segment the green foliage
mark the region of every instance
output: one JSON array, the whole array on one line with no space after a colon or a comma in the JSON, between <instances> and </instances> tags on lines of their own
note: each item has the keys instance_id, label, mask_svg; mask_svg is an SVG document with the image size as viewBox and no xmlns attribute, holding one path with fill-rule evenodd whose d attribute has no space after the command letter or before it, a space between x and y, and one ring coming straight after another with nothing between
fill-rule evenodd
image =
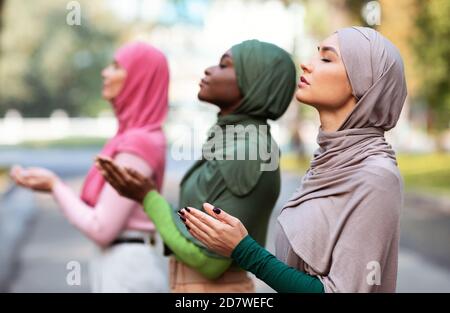
<instances>
[{"instance_id":1,"label":"green foliage","mask_svg":"<svg viewBox=\"0 0 450 313\"><path fill-rule=\"evenodd\" d=\"M343 0L343 2L351 16L358 25L365 26L369 27L364 19L361 14L362 9L364 5L369 1L367 0Z\"/></svg>"},{"instance_id":2,"label":"green foliage","mask_svg":"<svg viewBox=\"0 0 450 313\"><path fill-rule=\"evenodd\" d=\"M418 14L416 22L417 28L417 34L413 41L417 58L417 65L421 70L421 84L419 92L425 103L430 114L431 123L430 128L438 130L448 128L450 124L450 79L449 75L450 69L450 19L448 15L450 11L450 1L446 0L435 0L425 1L417 0Z\"/></svg>"},{"instance_id":3,"label":"green foliage","mask_svg":"<svg viewBox=\"0 0 450 313\"><path fill-rule=\"evenodd\" d=\"M56 109L65 109L71 116L84 115L96 115L100 109L109 109L107 102L99 102L101 93L101 69L111 61L121 25L117 25L117 20L107 9L102 7L103 1L79 1L81 8L81 25L70 26L66 22L66 16L70 11L66 9L67 2L55 0L28 1L24 0L7 1L3 11L4 23L2 31L2 50L0 62L1 89L0 98L0 117L7 110L13 108L18 110L26 117L47 117Z\"/></svg>"}]
</instances>

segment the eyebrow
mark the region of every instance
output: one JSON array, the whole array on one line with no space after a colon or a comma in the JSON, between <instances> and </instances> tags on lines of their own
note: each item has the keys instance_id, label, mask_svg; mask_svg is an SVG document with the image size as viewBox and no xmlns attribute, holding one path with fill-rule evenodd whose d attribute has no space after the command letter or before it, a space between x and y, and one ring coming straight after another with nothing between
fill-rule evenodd
<instances>
[{"instance_id":1,"label":"eyebrow","mask_svg":"<svg viewBox=\"0 0 450 313\"><path fill-rule=\"evenodd\" d=\"M335 48L330 46L323 46L321 47L319 46L317 47L319 51L321 50L322 52L329 51L334 52L339 58L339 55Z\"/></svg>"},{"instance_id":2,"label":"eyebrow","mask_svg":"<svg viewBox=\"0 0 450 313\"><path fill-rule=\"evenodd\" d=\"M223 54L220 60L220 61L224 61L222 60L227 57L231 58L231 55L227 53Z\"/></svg>"}]
</instances>

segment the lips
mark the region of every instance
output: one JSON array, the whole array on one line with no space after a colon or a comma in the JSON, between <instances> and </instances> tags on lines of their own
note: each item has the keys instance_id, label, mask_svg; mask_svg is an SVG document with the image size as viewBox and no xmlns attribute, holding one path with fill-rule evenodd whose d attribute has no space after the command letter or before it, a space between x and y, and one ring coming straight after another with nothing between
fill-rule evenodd
<instances>
[{"instance_id":1,"label":"lips","mask_svg":"<svg viewBox=\"0 0 450 313\"><path fill-rule=\"evenodd\" d=\"M201 80L199 84L200 86L207 85L208 85L208 83L204 78L202 79Z\"/></svg>"},{"instance_id":2,"label":"lips","mask_svg":"<svg viewBox=\"0 0 450 313\"><path fill-rule=\"evenodd\" d=\"M300 81L308 85L311 85L309 83L304 76L301 76L300 79Z\"/></svg>"}]
</instances>

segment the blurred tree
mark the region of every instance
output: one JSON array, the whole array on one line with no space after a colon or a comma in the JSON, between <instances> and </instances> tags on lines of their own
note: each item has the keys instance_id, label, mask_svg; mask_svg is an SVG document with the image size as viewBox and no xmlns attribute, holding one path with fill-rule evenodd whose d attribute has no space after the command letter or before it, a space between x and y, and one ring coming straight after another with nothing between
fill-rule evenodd
<instances>
[{"instance_id":1,"label":"blurred tree","mask_svg":"<svg viewBox=\"0 0 450 313\"><path fill-rule=\"evenodd\" d=\"M450 79L448 74L450 70L450 20L448 16L450 9L450 0L430 0L426 1L418 0L380 0L382 11L381 25L375 27L390 39L400 49L405 65L409 96L414 100L413 106L423 104L426 108L428 121L427 126L429 131L440 131L450 127ZM361 0L332 0L337 3L342 2L360 25L367 25L361 15L361 9L369 1Z\"/></svg>"},{"instance_id":2,"label":"blurred tree","mask_svg":"<svg viewBox=\"0 0 450 313\"><path fill-rule=\"evenodd\" d=\"M363 6L369 1L367 0L331 0L331 4L335 7L343 9L342 8L346 10L349 16L350 21L353 25L357 25L368 26L361 13L362 11Z\"/></svg>"},{"instance_id":3,"label":"blurred tree","mask_svg":"<svg viewBox=\"0 0 450 313\"><path fill-rule=\"evenodd\" d=\"M0 0L0 57L1 55L1 35L3 23L3 11L5 0ZM1 88L0 90L1 92Z\"/></svg>"},{"instance_id":4,"label":"blurred tree","mask_svg":"<svg viewBox=\"0 0 450 313\"><path fill-rule=\"evenodd\" d=\"M81 25L69 25L65 19L70 10L66 8L67 3L56 0L43 0L37 1L15 0L6 2L3 13L2 54L0 61L0 74L2 78L2 91L0 95L0 117L10 108L18 109L24 116L45 117L57 108L66 110L71 116L82 115L95 115L100 109L109 109L108 105L101 99L101 69L109 63L119 35L124 26L117 23L117 19L108 9L104 1L96 1L80 0L81 10Z\"/></svg>"},{"instance_id":5,"label":"blurred tree","mask_svg":"<svg viewBox=\"0 0 450 313\"><path fill-rule=\"evenodd\" d=\"M416 21L417 33L412 41L417 58L417 65L420 71L420 95L428 110L428 126L430 130L438 131L450 127L450 39L450 20L449 16L450 8L450 1L446 0L433 0L425 1L415 0L418 8L418 13Z\"/></svg>"},{"instance_id":6,"label":"blurred tree","mask_svg":"<svg viewBox=\"0 0 450 313\"><path fill-rule=\"evenodd\" d=\"M2 24L3 18L2 20L3 13L3 9L5 0L0 0L0 30L1 32Z\"/></svg>"},{"instance_id":7,"label":"blurred tree","mask_svg":"<svg viewBox=\"0 0 450 313\"><path fill-rule=\"evenodd\" d=\"M413 99L417 98L420 73L416 63L415 50L412 44L412 40L417 36L417 30L415 26L415 18L418 12L418 8L416 4L416 0L399 0L395 1L385 0L380 0L382 11L382 16L381 23L378 28L379 31L395 44L400 51L404 62L409 97Z\"/></svg>"}]
</instances>

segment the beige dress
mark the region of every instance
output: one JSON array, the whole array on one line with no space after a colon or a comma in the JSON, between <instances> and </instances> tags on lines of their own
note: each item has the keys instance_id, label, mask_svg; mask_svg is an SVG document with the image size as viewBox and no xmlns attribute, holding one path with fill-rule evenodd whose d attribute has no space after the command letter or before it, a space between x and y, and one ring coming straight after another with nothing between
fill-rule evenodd
<instances>
[{"instance_id":1,"label":"beige dress","mask_svg":"<svg viewBox=\"0 0 450 313\"><path fill-rule=\"evenodd\" d=\"M231 267L216 280L210 280L204 277L199 273L183 263L176 260L174 256L171 256L169 260L169 272L170 290L174 293L255 293L255 287L252 279L248 275L246 271L237 268Z\"/></svg>"}]
</instances>

